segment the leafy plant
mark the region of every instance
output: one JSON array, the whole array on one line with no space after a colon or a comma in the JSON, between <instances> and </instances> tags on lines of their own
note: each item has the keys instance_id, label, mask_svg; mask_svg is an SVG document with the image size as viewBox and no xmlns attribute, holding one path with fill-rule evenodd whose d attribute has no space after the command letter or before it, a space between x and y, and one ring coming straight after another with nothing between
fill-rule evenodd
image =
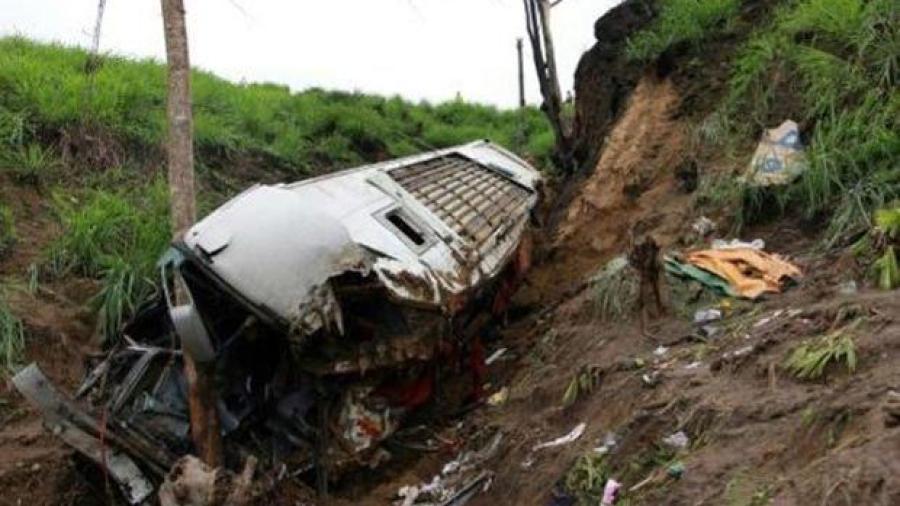
<instances>
[{"instance_id":1,"label":"leafy plant","mask_svg":"<svg viewBox=\"0 0 900 506\"><path fill-rule=\"evenodd\" d=\"M900 207L878 210L875 214L875 225L872 231L859 239L853 246L853 252L858 256L870 258L878 257L872 263L872 271L879 287L885 290L890 290L900 287L900 268L897 257L896 247L900 238Z\"/></svg>"},{"instance_id":2,"label":"leafy plant","mask_svg":"<svg viewBox=\"0 0 900 506\"><path fill-rule=\"evenodd\" d=\"M12 313L10 308L0 293L0 363L7 372L15 371L19 365L24 351L24 338L25 340L24 328L21 321Z\"/></svg>"},{"instance_id":3,"label":"leafy plant","mask_svg":"<svg viewBox=\"0 0 900 506\"><path fill-rule=\"evenodd\" d=\"M36 185L40 184L47 179L53 176L60 166L60 162L51 149L45 148L38 144L29 144L15 149L4 151L0 159L0 168L7 172L17 181L21 183Z\"/></svg>"},{"instance_id":4,"label":"leafy plant","mask_svg":"<svg viewBox=\"0 0 900 506\"><path fill-rule=\"evenodd\" d=\"M821 337L816 340L806 342L794 348L785 362L785 368L795 377L802 380L815 380L821 378L830 364L843 364L846 370L851 373L855 371L857 364L857 355L853 337L842 329Z\"/></svg>"},{"instance_id":5,"label":"leafy plant","mask_svg":"<svg viewBox=\"0 0 900 506\"><path fill-rule=\"evenodd\" d=\"M564 477L564 485L567 491L576 496L580 504L589 505L599 504L605 484L611 474L605 456L593 452L579 456Z\"/></svg>"},{"instance_id":6,"label":"leafy plant","mask_svg":"<svg viewBox=\"0 0 900 506\"><path fill-rule=\"evenodd\" d=\"M585 395L590 394L600 381L601 377L601 372L599 368L592 366L583 366L573 376L565 391L562 400L563 407L568 407L574 404L577 400Z\"/></svg>"}]
</instances>

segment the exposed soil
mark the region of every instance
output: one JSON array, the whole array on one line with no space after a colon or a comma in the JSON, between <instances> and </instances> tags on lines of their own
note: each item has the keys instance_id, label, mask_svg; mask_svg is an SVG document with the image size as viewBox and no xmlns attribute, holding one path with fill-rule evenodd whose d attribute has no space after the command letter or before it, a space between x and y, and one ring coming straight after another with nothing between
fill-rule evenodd
<instances>
[{"instance_id":1,"label":"exposed soil","mask_svg":"<svg viewBox=\"0 0 900 506\"><path fill-rule=\"evenodd\" d=\"M37 362L55 383L71 391L80 383L82 376L82 356L89 351L93 325L91 313L86 307L87 299L96 292L96 284L88 280L70 279L63 282L43 283L36 293L29 293L26 288L29 266L39 260L43 250L60 233L48 207L48 195L31 186L20 186L4 180L0 184L1 199L11 207L15 216L17 241L10 255L0 261L0 273L7 285L4 295L11 309L24 323L26 335L25 360ZM28 406L7 381L0 388L0 490L0 505L33 505L84 504L92 495L91 489L72 464L72 452L43 428L40 415Z\"/></svg>"}]
</instances>

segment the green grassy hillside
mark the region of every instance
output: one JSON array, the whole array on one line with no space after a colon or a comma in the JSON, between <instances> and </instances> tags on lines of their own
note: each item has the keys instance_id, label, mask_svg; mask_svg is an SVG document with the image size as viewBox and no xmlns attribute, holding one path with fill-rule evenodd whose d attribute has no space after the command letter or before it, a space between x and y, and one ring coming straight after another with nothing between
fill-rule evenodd
<instances>
[{"instance_id":1,"label":"green grassy hillside","mask_svg":"<svg viewBox=\"0 0 900 506\"><path fill-rule=\"evenodd\" d=\"M457 100L435 105L357 93L332 92L315 89L293 93L285 86L263 83L235 84L207 72L196 70L193 74L193 89L196 143L199 163L214 169L236 160L252 160L302 176L326 172L338 167L395 157L488 137L540 163L552 148L552 135L538 109L530 108L521 113ZM165 135L165 68L159 62L108 56L93 64L83 49L37 43L18 37L0 39L0 138L4 149L20 150L27 157L29 146L36 142L77 139L85 127L100 131L92 136L108 138L108 148L122 151L101 159L119 162L159 152Z\"/></svg>"}]
</instances>

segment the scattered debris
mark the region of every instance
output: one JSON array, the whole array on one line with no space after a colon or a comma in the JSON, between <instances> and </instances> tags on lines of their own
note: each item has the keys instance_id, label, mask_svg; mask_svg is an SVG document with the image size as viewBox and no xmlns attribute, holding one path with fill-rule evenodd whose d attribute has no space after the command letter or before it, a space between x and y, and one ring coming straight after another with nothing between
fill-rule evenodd
<instances>
[{"instance_id":1,"label":"scattered debris","mask_svg":"<svg viewBox=\"0 0 900 506\"><path fill-rule=\"evenodd\" d=\"M14 376L12 381L21 394L37 409L43 413L45 425L58 437L101 467L104 473L117 484L129 504L141 504L152 495L153 487L150 480L129 455L118 448L123 448L146 458L144 464L160 478L164 475L173 459L164 450L156 451L145 447L146 442L131 435L114 425L101 424L58 391L35 364L31 364Z\"/></svg>"},{"instance_id":2,"label":"scattered debris","mask_svg":"<svg viewBox=\"0 0 900 506\"><path fill-rule=\"evenodd\" d=\"M690 445L690 441L687 435L682 431L678 431L662 439L662 443L676 450L682 450L686 449Z\"/></svg>"},{"instance_id":3,"label":"scattered debris","mask_svg":"<svg viewBox=\"0 0 900 506\"><path fill-rule=\"evenodd\" d=\"M502 357L508 350L506 347L501 347L489 356L485 361L485 365L491 365Z\"/></svg>"},{"instance_id":4,"label":"scattered debris","mask_svg":"<svg viewBox=\"0 0 900 506\"><path fill-rule=\"evenodd\" d=\"M660 381L660 375L659 371L653 371L649 372L642 375L641 378L643 385L650 388L656 387Z\"/></svg>"},{"instance_id":5,"label":"scattered debris","mask_svg":"<svg viewBox=\"0 0 900 506\"><path fill-rule=\"evenodd\" d=\"M685 465L680 461L675 461L666 467L666 472L669 477L676 479L680 479L683 475L685 471Z\"/></svg>"},{"instance_id":6,"label":"scattered debris","mask_svg":"<svg viewBox=\"0 0 900 506\"><path fill-rule=\"evenodd\" d=\"M718 309L713 308L709 309L700 310L696 311L694 315L694 324L703 324L708 323L713 321L717 321L722 319L722 311Z\"/></svg>"},{"instance_id":7,"label":"scattered debris","mask_svg":"<svg viewBox=\"0 0 900 506\"><path fill-rule=\"evenodd\" d=\"M229 471L220 468L212 469L195 457L188 455L177 461L159 489L160 506L243 506L249 504L253 498L252 481L257 464L256 459L251 456L245 462L243 471L237 476Z\"/></svg>"},{"instance_id":8,"label":"scattered debris","mask_svg":"<svg viewBox=\"0 0 900 506\"><path fill-rule=\"evenodd\" d=\"M700 333L702 337L709 338L713 338L721 332L720 328L714 325L704 325L700 327Z\"/></svg>"},{"instance_id":9,"label":"scattered debris","mask_svg":"<svg viewBox=\"0 0 900 506\"><path fill-rule=\"evenodd\" d=\"M663 356L668 352L668 348L664 346L660 345L655 349L653 353L658 357L662 357Z\"/></svg>"},{"instance_id":10,"label":"scattered debris","mask_svg":"<svg viewBox=\"0 0 900 506\"><path fill-rule=\"evenodd\" d=\"M505 386L499 390L489 396L487 400L487 404L491 406L500 406L504 404L508 400L509 396L509 388Z\"/></svg>"},{"instance_id":11,"label":"scattered debris","mask_svg":"<svg viewBox=\"0 0 900 506\"><path fill-rule=\"evenodd\" d=\"M789 183L805 171L807 165L797 123L787 119L779 127L766 131L754 154L749 167L743 179L747 182L755 186L783 185Z\"/></svg>"},{"instance_id":12,"label":"scattered debris","mask_svg":"<svg viewBox=\"0 0 900 506\"><path fill-rule=\"evenodd\" d=\"M840 284L838 288L838 293L845 296L854 295L858 292L858 288L857 284L855 280L850 280Z\"/></svg>"},{"instance_id":13,"label":"scattered debris","mask_svg":"<svg viewBox=\"0 0 900 506\"><path fill-rule=\"evenodd\" d=\"M781 293L786 280L798 280L801 276L801 271L794 265L773 254L750 248L735 248L720 250L701 250L688 253L686 257L687 262L726 281L731 287L730 291L744 298L755 299L765 293ZM713 287L719 287L716 282Z\"/></svg>"},{"instance_id":14,"label":"scattered debris","mask_svg":"<svg viewBox=\"0 0 900 506\"><path fill-rule=\"evenodd\" d=\"M710 234L716 230L716 223L710 219L705 216L700 216L691 226L692 230L697 233L701 237L706 237Z\"/></svg>"},{"instance_id":15,"label":"scattered debris","mask_svg":"<svg viewBox=\"0 0 900 506\"><path fill-rule=\"evenodd\" d=\"M401 487L398 491L395 505L400 506L424 505L435 506L461 506L470 500L476 493L487 491L492 483L493 473L489 471L479 470L479 467L496 454L502 441L502 433L498 432L494 435L486 446L480 450L463 452L455 459L444 465L440 473L436 475L428 482Z\"/></svg>"},{"instance_id":16,"label":"scattered debris","mask_svg":"<svg viewBox=\"0 0 900 506\"><path fill-rule=\"evenodd\" d=\"M567 434L553 440L535 445L532 449L532 452L534 452L547 448L568 444L580 438L586 428L586 423L582 422L577 425Z\"/></svg>"},{"instance_id":17,"label":"scattered debris","mask_svg":"<svg viewBox=\"0 0 900 506\"><path fill-rule=\"evenodd\" d=\"M760 251L765 249L765 243L763 239L757 238L750 242L741 241L740 239L733 239L729 241L718 239L713 240L711 244L712 249L720 250L735 249L752 249Z\"/></svg>"},{"instance_id":18,"label":"scattered debris","mask_svg":"<svg viewBox=\"0 0 900 506\"><path fill-rule=\"evenodd\" d=\"M594 447L594 452L600 455L608 454L617 444L617 438L616 434L612 432L608 432L604 437L603 444L595 448Z\"/></svg>"},{"instance_id":19,"label":"scattered debris","mask_svg":"<svg viewBox=\"0 0 900 506\"><path fill-rule=\"evenodd\" d=\"M622 484L611 478L607 480L607 481L604 487L601 503L601 506L610 506L614 505L618 497L618 494Z\"/></svg>"}]
</instances>

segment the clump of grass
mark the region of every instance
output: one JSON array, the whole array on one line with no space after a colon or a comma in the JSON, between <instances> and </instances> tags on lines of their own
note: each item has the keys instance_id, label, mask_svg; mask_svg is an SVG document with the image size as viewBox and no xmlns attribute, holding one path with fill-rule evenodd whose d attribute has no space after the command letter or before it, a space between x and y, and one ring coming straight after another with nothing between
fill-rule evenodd
<instances>
[{"instance_id":1,"label":"clump of grass","mask_svg":"<svg viewBox=\"0 0 900 506\"><path fill-rule=\"evenodd\" d=\"M898 266L897 249L900 244L900 207L879 209L874 216L874 226L870 232L862 236L852 247L853 253L862 258L863 262L871 263L871 272L879 287L885 290L890 290L900 287L900 266Z\"/></svg>"},{"instance_id":2,"label":"clump of grass","mask_svg":"<svg viewBox=\"0 0 900 506\"><path fill-rule=\"evenodd\" d=\"M0 156L0 169L7 173L16 181L24 184L39 185L53 177L61 165L60 160L50 148L46 148L35 143L13 149L4 150Z\"/></svg>"},{"instance_id":3,"label":"clump of grass","mask_svg":"<svg viewBox=\"0 0 900 506\"><path fill-rule=\"evenodd\" d=\"M0 259L9 254L16 242L17 237L14 216L11 208L4 204L0 204Z\"/></svg>"},{"instance_id":4,"label":"clump of grass","mask_svg":"<svg viewBox=\"0 0 900 506\"><path fill-rule=\"evenodd\" d=\"M657 18L651 27L641 31L628 39L626 49L626 57L631 60L649 61L656 58L669 47L679 42L699 42L709 35L717 25L722 24L734 16L737 12L740 2L736 0L664 0Z\"/></svg>"},{"instance_id":5,"label":"clump of grass","mask_svg":"<svg viewBox=\"0 0 900 506\"><path fill-rule=\"evenodd\" d=\"M602 497L604 486L610 475L610 469L605 455L597 454L593 452L579 456L566 474L563 481L566 491L575 496L579 503L585 505L592 505L599 504Z\"/></svg>"},{"instance_id":6,"label":"clump of grass","mask_svg":"<svg viewBox=\"0 0 900 506\"><path fill-rule=\"evenodd\" d=\"M567 407L571 406L579 399L591 393L600 381L601 377L601 370L595 366L583 366L574 374L565 391L562 400L563 407Z\"/></svg>"},{"instance_id":7,"label":"clump of grass","mask_svg":"<svg viewBox=\"0 0 900 506\"><path fill-rule=\"evenodd\" d=\"M824 376L828 367L833 364L838 365L843 364L846 370L851 373L855 371L857 364L857 355L853 336L844 329L838 330L814 340L802 343L791 351L785 362L785 367L790 374L801 380L817 380Z\"/></svg>"},{"instance_id":8,"label":"clump of grass","mask_svg":"<svg viewBox=\"0 0 900 506\"><path fill-rule=\"evenodd\" d=\"M6 373L12 373L19 367L24 349L24 341L25 337L23 323L11 311L1 292L0 294L0 361Z\"/></svg>"},{"instance_id":9,"label":"clump of grass","mask_svg":"<svg viewBox=\"0 0 900 506\"><path fill-rule=\"evenodd\" d=\"M160 180L146 187L132 192L115 192L96 190L88 193L82 201L72 202L60 195L56 196L56 208L65 229L64 234L50 246L48 266L53 274L62 275L73 273L102 280L102 288L92 301L98 313L98 323L101 334L108 339L116 338L123 320L128 317L141 302L154 293L156 285L155 265L160 254L165 250L171 239L168 217L168 195L166 185Z\"/></svg>"},{"instance_id":10,"label":"clump of grass","mask_svg":"<svg viewBox=\"0 0 900 506\"><path fill-rule=\"evenodd\" d=\"M635 271L631 269L627 259L623 257L617 257L607 263L601 271L591 279L590 283L594 291L594 312L597 317L603 320L609 320L625 316L631 311L637 298L639 280Z\"/></svg>"},{"instance_id":11,"label":"clump of grass","mask_svg":"<svg viewBox=\"0 0 900 506\"><path fill-rule=\"evenodd\" d=\"M875 215L876 228L879 240L884 246L882 255L874 262L873 266L877 275L879 287L885 290L891 290L900 287L900 270L894 245L900 238L900 207L880 210Z\"/></svg>"}]
</instances>

